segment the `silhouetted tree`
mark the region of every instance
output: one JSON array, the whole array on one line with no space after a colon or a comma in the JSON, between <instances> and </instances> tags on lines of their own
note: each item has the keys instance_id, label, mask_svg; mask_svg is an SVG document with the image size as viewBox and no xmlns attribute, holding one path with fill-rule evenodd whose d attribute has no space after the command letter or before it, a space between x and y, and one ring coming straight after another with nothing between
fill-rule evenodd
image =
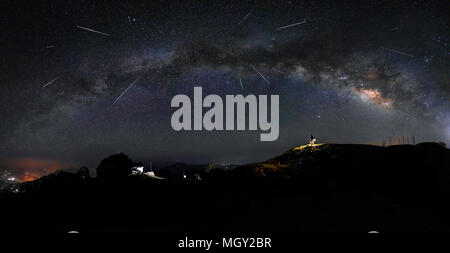
<instances>
[{"instance_id":1,"label":"silhouetted tree","mask_svg":"<svg viewBox=\"0 0 450 253\"><path fill-rule=\"evenodd\" d=\"M81 167L77 173L80 178L83 179L90 179L90 173L88 168L86 167Z\"/></svg>"},{"instance_id":2,"label":"silhouetted tree","mask_svg":"<svg viewBox=\"0 0 450 253\"><path fill-rule=\"evenodd\" d=\"M102 160L96 170L98 178L111 179L115 179L125 177L131 174L131 169L134 164L132 160L129 157L122 153L116 154Z\"/></svg>"}]
</instances>

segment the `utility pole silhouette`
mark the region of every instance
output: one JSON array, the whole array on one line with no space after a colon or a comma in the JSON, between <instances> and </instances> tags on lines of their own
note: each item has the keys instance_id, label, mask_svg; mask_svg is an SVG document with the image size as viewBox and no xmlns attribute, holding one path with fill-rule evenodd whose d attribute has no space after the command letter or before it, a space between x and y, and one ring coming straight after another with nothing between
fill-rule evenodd
<instances>
[{"instance_id":1,"label":"utility pole silhouette","mask_svg":"<svg viewBox=\"0 0 450 253\"><path fill-rule=\"evenodd\" d=\"M414 146L415 144L415 136L412 136L412 142Z\"/></svg>"}]
</instances>

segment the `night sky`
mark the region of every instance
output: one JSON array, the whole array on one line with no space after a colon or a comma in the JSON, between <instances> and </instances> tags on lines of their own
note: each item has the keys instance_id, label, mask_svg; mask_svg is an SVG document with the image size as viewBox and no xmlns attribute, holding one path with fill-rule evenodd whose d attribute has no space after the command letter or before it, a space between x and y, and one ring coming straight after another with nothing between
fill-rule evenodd
<instances>
[{"instance_id":1,"label":"night sky","mask_svg":"<svg viewBox=\"0 0 450 253\"><path fill-rule=\"evenodd\" d=\"M83 166L95 168L101 159L122 151L134 159L145 161L152 160L161 165L173 162L202 163L246 163L264 160L308 141L309 135L313 134L319 142L379 144L390 136L395 145L402 136L415 136L416 141L442 141L450 145L450 90L449 9L447 1L366 1L362 3L328 1L194 1L0 1L0 167L23 181L55 170ZM193 86L203 86L203 94L266 94L280 95L280 137L275 142L259 142L260 131L173 131L169 121L175 109L170 107L171 98L178 93L193 97ZM119 100L115 101L136 79L138 79ZM267 83L256 71L266 77Z\"/></svg>"}]
</instances>

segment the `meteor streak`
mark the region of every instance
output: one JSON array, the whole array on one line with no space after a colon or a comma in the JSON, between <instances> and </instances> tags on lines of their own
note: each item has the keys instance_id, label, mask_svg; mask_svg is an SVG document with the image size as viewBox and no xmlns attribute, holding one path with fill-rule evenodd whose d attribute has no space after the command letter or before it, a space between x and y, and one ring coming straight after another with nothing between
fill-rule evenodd
<instances>
[{"instance_id":1,"label":"meteor streak","mask_svg":"<svg viewBox=\"0 0 450 253\"><path fill-rule=\"evenodd\" d=\"M62 75L60 75L58 76L41 87L44 88L50 85L62 77Z\"/></svg>"},{"instance_id":2,"label":"meteor streak","mask_svg":"<svg viewBox=\"0 0 450 253\"><path fill-rule=\"evenodd\" d=\"M251 11L245 16L244 17L238 24L239 24L239 25L247 19L250 15L252 11Z\"/></svg>"},{"instance_id":3,"label":"meteor streak","mask_svg":"<svg viewBox=\"0 0 450 253\"><path fill-rule=\"evenodd\" d=\"M388 48L382 47L381 47L382 49L396 53L406 56L413 58L415 56L404 52L402 52L398 50Z\"/></svg>"},{"instance_id":4,"label":"meteor streak","mask_svg":"<svg viewBox=\"0 0 450 253\"><path fill-rule=\"evenodd\" d=\"M148 70L148 68L144 73L134 80L122 93L117 97L113 103L114 104L119 101L121 97L125 95L131 87L135 85L136 82L140 80L140 78L146 74Z\"/></svg>"},{"instance_id":5,"label":"meteor streak","mask_svg":"<svg viewBox=\"0 0 450 253\"><path fill-rule=\"evenodd\" d=\"M280 73L281 74L285 74L283 72L277 69L273 69L274 71Z\"/></svg>"},{"instance_id":6,"label":"meteor streak","mask_svg":"<svg viewBox=\"0 0 450 253\"><path fill-rule=\"evenodd\" d=\"M95 33L96 33L106 36L110 36L110 34L105 33L98 31L92 29L77 25L76 27L80 29L81 29Z\"/></svg>"},{"instance_id":7,"label":"meteor streak","mask_svg":"<svg viewBox=\"0 0 450 253\"><path fill-rule=\"evenodd\" d=\"M253 70L260 75L260 76L264 81L270 85L270 83L257 69L252 65L250 65Z\"/></svg>"},{"instance_id":8,"label":"meteor streak","mask_svg":"<svg viewBox=\"0 0 450 253\"><path fill-rule=\"evenodd\" d=\"M285 26L280 27L276 28L276 32L277 31L287 28L299 25L306 23L306 19L303 20L303 21L296 23Z\"/></svg>"},{"instance_id":9,"label":"meteor streak","mask_svg":"<svg viewBox=\"0 0 450 253\"><path fill-rule=\"evenodd\" d=\"M241 86L241 89L243 89L243 87L240 74L238 74L239 81Z\"/></svg>"}]
</instances>

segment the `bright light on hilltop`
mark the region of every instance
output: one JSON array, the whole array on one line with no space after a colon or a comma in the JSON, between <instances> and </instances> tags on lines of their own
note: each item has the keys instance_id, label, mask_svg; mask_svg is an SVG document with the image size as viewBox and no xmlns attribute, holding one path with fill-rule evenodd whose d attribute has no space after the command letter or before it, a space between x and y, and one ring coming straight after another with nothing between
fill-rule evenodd
<instances>
[{"instance_id":1,"label":"bright light on hilltop","mask_svg":"<svg viewBox=\"0 0 450 253\"><path fill-rule=\"evenodd\" d=\"M294 147L294 150L300 150L311 147L318 147L326 144L324 143L320 143L318 144L308 144L296 147Z\"/></svg>"}]
</instances>

